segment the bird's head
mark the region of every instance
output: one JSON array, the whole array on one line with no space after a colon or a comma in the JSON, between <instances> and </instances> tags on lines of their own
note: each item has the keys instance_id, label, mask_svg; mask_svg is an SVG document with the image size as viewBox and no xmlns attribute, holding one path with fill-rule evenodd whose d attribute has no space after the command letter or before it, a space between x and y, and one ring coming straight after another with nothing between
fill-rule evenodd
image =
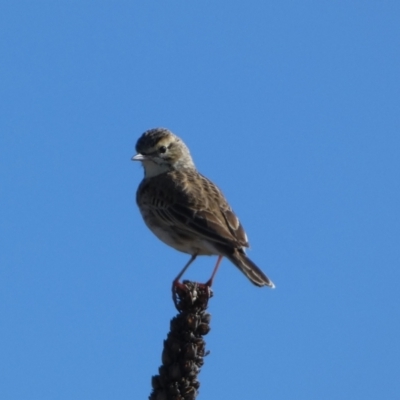
<instances>
[{"instance_id":1,"label":"bird's head","mask_svg":"<svg viewBox=\"0 0 400 400\"><path fill-rule=\"evenodd\" d=\"M137 142L136 147L137 154L131 160L142 162L144 168L146 177L152 177L168 171L184 168L194 168L194 164L190 154L189 150L182 140L167 129L163 128L154 128L143 133Z\"/></svg>"}]
</instances>

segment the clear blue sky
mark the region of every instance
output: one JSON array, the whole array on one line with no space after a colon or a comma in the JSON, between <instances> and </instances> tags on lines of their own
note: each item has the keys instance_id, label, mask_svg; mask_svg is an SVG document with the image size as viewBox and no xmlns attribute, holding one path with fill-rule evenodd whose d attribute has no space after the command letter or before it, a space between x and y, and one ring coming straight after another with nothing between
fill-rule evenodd
<instances>
[{"instance_id":1,"label":"clear blue sky","mask_svg":"<svg viewBox=\"0 0 400 400\"><path fill-rule=\"evenodd\" d=\"M199 170L220 185L247 230L251 245L250 257L275 281L276 290L255 288L225 259L217 276L211 303L212 329L207 338L208 356L200 376L200 399L314 400L327 399L400 399L400 1L257 1L2 1L0 5L0 397L5 400L144 399L150 394L150 378L158 371L163 341L175 312L170 296L171 281L188 258L159 242L145 227L133 198L144 171L130 160L137 139L144 130L162 125L174 131L188 144ZM190 269L185 277L206 282L216 258L202 257Z\"/></svg>"}]
</instances>

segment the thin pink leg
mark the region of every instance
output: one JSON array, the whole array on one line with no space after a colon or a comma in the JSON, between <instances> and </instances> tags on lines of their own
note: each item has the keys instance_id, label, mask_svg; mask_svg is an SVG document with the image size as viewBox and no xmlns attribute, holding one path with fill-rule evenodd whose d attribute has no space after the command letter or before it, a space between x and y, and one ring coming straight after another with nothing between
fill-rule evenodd
<instances>
[{"instance_id":1,"label":"thin pink leg","mask_svg":"<svg viewBox=\"0 0 400 400\"><path fill-rule=\"evenodd\" d=\"M211 287L215 276L218 270L223 257L223 256L219 255L218 258L216 265L214 269L211 278L204 284L207 286Z\"/></svg>"},{"instance_id":2,"label":"thin pink leg","mask_svg":"<svg viewBox=\"0 0 400 400\"><path fill-rule=\"evenodd\" d=\"M175 285L179 284L179 281L182 276L189 267L194 260L196 259L197 255L198 254L194 254L187 263L174 280L173 282L173 286L177 286Z\"/></svg>"}]
</instances>

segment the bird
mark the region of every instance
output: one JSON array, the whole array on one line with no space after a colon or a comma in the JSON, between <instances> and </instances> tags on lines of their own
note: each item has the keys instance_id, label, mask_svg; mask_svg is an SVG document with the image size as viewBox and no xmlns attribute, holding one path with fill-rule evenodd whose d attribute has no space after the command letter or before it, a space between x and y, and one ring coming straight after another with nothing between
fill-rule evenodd
<instances>
[{"instance_id":1,"label":"bird","mask_svg":"<svg viewBox=\"0 0 400 400\"><path fill-rule=\"evenodd\" d=\"M275 288L274 284L246 254L245 249L249 247L248 238L242 225L230 206L222 192L213 182L198 172L188 148L180 138L166 128L153 128L144 132L136 143L136 154L131 160L141 162L144 168L144 177L137 190L136 202L146 225L162 242L181 252L189 254L190 258L173 282L173 287L180 284L179 280L198 255L219 256L211 277L205 285L211 286L222 259L224 257L237 267L255 286Z\"/></svg>"}]
</instances>

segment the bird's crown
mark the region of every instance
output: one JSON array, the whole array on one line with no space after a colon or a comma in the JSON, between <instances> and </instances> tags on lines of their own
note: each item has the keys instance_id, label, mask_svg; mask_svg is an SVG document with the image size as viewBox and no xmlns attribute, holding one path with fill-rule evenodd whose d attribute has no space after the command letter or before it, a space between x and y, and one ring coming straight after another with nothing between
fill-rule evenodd
<instances>
[{"instance_id":1,"label":"bird's crown","mask_svg":"<svg viewBox=\"0 0 400 400\"><path fill-rule=\"evenodd\" d=\"M157 147L159 147L161 142L171 142L174 137L176 137L172 132L165 128L156 128L145 131L142 135L138 140L136 144L136 151L141 154L150 154L157 150Z\"/></svg>"}]
</instances>

